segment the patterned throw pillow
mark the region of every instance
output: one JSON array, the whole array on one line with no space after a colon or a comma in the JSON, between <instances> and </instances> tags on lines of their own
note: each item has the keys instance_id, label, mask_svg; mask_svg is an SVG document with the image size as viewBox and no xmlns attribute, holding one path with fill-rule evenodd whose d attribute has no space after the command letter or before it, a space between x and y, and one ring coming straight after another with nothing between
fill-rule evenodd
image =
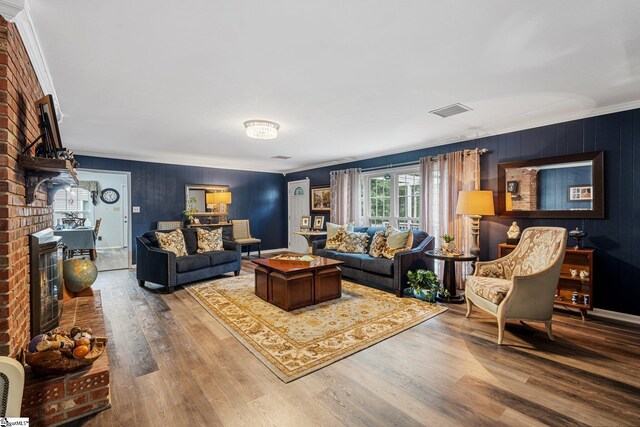
<instances>
[{"instance_id":1,"label":"patterned throw pillow","mask_svg":"<svg viewBox=\"0 0 640 427\"><path fill-rule=\"evenodd\" d=\"M386 236L384 231L377 231L374 235L372 241L369 251L369 253L372 257L377 258L382 257L386 242Z\"/></svg>"},{"instance_id":2,"label":"patterned throw pillow","mask_svg":"<svg viewBox=\"0 0 640 427\"><path fill-rule=\"evenodd\" d=\"M158 245L161 249L172 252L178 256L186 256L187 254L183 233L179 230L175 230L168 233L159 232L155 232L156 237L158 241Z\"/></svg>"},{"instance_id":3,"label":"patterned throw pillow","mask_svg":"<svg viewBox=\"0 0 640 427\"><path fill-rule=\"evenodd\" d=\"M222 235L222 229L220 228L212 230L209 230L201 228L197 228L197 232L198 248L197 252L201 253L213 251L219 251L224 250L223 246Z\"/></svg>"},{"instance_id":4,"label":"patterned throw pillow","mask_svg":"<svg viewBox=\"0 0 640 427\"><path fill-rule=\"evenodd\" d=\"M343 234L342 241L339 246L337 250L341 252L350 253L360 253L365 254L368 241L369 237L367 233L349 232L344 231Z\"/></svg>"},{"instance_id":5,"label":"patterned throw pillow","mask_svg":"<svg viewBox=\"0 0 640 427\"><path fill-rule=\"evenodd\" d=\"M411 249L413 242L413 234L412 229L401 231L389 225L387 226L385 246L383 252L384 258L393 259L396 253Z\"/></svg>"},{"instance_id":6,"label":"patterned throw pillow","mask_svg":"<svg viewBox=\"0 0 640 427\"><path fill-rule=\"evenodd\" d=\"M353 231L353 223L342 225L327 222L327 239L325 245L325 249L337 250L338 249L343 238L343 233L347 231Z\"/></svg>"}]
</instances>

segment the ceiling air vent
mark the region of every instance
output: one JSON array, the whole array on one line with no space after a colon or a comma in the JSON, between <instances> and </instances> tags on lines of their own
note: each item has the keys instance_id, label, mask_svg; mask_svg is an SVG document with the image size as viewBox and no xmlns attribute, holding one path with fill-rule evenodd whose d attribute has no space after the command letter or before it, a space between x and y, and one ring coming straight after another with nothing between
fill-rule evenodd
<instances>
[{"instance_id":1,"label":"ceiling air vent","mask_svg":"<svg viewBox=\"0 0 640 427\"><path fill-rule=\"evenodd\" d=\"M430 111L429 113L437 115L444 118L450 117L459 114L472 110L472 109L460 103L456 103L451 105L434 110Z\"/></svg>"},{"instance_id":2,"label":"ceiling air vent","mask_svg":"<svg viewBox=\"0 0 640 427\"><path fill-rule=\"evenodd\" d=\"M277 156L273 156L272 159L287 160L291 158L292 157L279 155Z\"/></svg>"}]
</instances>

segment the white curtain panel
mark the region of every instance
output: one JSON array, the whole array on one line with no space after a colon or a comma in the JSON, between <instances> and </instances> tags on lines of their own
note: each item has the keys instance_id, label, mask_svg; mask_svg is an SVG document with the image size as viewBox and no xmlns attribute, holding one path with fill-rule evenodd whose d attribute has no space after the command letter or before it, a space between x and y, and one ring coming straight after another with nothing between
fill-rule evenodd
<instances>
[{"instance_id":1,"label":"white curtain panel","mask_svg":"<svg viewBox=\"0 0 640 427\"><path fill-rule=\"evenodd\" d=\"M339 224L344 224L352 222L356 225L360 225L361 215L361 169L353 168L344 170L332 171L330 173L331 200L330 217L331 222Z\"/></svg>"},{"instance_id":2,"label":"white curtain panel","mask_svg":"<svg viewBox=\"0 0 640 427\"><path fill-rule=\"evenodd\" d=\"M471 247L473 242L471 236L471 223L469 217L456 215L456 209L459 191L479 189L480 181L480 153L476 150L467 150L438 155L434 158L426 157L420 159L420 175L423 186L421 201L420 218L421 228L436 237L435 247L439 248L442 243L441 235L450 234L455 237L455 244L457 249L467 253ZM467 275L470 271L470 263L456 263L457 288L462 289ZM441 262L436 261L435 266L436 273L441 277L443 267Z\"/></svg>"}]
</instances>

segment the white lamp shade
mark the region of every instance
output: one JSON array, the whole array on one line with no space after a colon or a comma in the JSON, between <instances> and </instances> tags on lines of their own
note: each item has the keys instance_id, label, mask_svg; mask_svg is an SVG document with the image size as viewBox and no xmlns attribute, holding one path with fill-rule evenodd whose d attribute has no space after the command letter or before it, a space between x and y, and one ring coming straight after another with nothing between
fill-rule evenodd
<instances>
[{"instance_id":1,"label":"white lamp shade","mask_svg":"<svg viewBox=\"0 0 640 427\"><path fill-rule=\"evenodd\" d=\"M467 215L476 215L480 216L495 215L493 199L493 192L486 190L475 190L471 191L460 191L459 194L456 210L456 214Z\"/></svg>"}]
</instances>

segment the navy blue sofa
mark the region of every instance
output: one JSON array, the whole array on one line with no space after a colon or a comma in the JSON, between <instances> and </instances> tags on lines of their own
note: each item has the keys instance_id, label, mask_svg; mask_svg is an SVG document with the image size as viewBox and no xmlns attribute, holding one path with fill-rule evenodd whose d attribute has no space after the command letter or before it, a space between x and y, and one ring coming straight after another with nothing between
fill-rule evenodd
<instances>
[{"instance_id":1,"label":"navy blue sofa","mask_svg":"<svg viewBox=\"0 0 640 427\"><path fill-rule=\"evenodd\" d=\"M343 276L362 284L384 290L395 292L396 296L402 297L404 289L408 287L406 273L411 270L424 269L433 270L433 259L425 257L424 251L434 249L434 238L423 231L413 230L413 242L412 249L395 254L394 259L380 258L373 258L368 253L373 236L378 231L385 231L384 227L355 227L354 232L365 232L370 236L366 254L345 253L334 250L325 249L326 240L317 240L313 242L312 250L314 254L327 258L343 261L344 265L340 266Z\"/></svg>"},{"instance_id":2,"label":"navy blue sofa","mask_svg":"<svg viewBox=\"0 0 640 427\"><path fill-rule=\"evenodd\" d=\"M175 286L209 278L233 271L235 275L239 275L241 264L241 256L240 247L235 242L223 239L224 250L201 253L197 253L197 236L196 228L183 228L179 230L184 234L187 256L177 257L174 253L160 249L155 234L155 230L144 233L136 238L137 250L136 273L139 285L143 287L146 281L166 286L169 293L172 293ZM161 232L171 232L169 231L157 231Z\"/></svg>"}]
</instances>

